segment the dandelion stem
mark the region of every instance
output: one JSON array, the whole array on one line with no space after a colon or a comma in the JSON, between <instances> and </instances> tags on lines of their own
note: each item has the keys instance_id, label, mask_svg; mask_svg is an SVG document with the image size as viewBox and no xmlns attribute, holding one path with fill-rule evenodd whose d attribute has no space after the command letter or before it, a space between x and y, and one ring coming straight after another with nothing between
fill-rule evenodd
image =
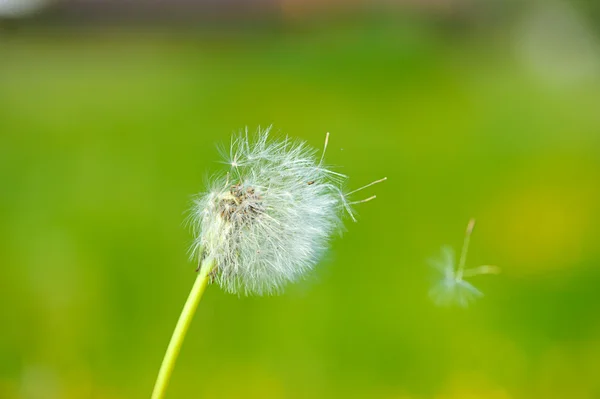
<instances>
[{"instance_id":1,"label":"dandelion stem","mask_svg":"<svg viewBox=\"0 0 600 399\"><path fill-rule=\"evenodd\" d=\"M209 275L214 266L214 260L207 259L202 262L198 275L191 291L185 304L172 336L159 371L151 398L154 399L161 399L164 397L175 363L191 321L209 280Z\"/></svg>"}]
</instances>

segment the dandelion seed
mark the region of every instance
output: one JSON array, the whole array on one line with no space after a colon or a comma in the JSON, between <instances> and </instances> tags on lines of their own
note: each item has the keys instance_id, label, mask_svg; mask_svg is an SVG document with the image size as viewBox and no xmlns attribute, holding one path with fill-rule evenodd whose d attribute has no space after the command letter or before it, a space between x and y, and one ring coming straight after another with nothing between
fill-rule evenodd
<instances>
[{"instance_id":1,"label":"dandelion seed","mask_svg":"<svg viewBox=\"0 0 600 399\"><path fill-rule=\"evenodd\" d=\"M344 211L356 222L352 206L372 200L376 196L350 201L350 196L385 180L381 179L347 193L342 188L348 177L329 169L324 164L329 137L327 132L322 154L305 143L285 137L279 140L270 138L270 129L265 129L252 138L246 132L232 137L229 149L222 152L230 169L227 173L214 177L208 191L197 198L192 209L192 220L196 237L192 249L199 262L207 258L213 259L216 265L211 279L228 292L242 294L270 294L280 292L287 283L298 280L312 269L328 246L329 238L341 227Z\"/></svg>"},{"instance_id":2,"label":"dandelion seed","mask_svg":"<svg viewBox=\"0 0 600 399\"><path fill-rule=\"evenodd\" d=\"M429 294L433 301L440 306L447 306L455 304L465 308L473 301L483 296L482 292L463 278L486 274L495 274L499 273L499 268L491 265L483 265L475 268L465 269L466 259L472 232L476 221L472 218L468 223L458 265L455 264L456 260L453 248L448 246L443 246L440 258L434 259L429 263L442 275L441 279L430 289Z\"/></svg>"}]
</instances>

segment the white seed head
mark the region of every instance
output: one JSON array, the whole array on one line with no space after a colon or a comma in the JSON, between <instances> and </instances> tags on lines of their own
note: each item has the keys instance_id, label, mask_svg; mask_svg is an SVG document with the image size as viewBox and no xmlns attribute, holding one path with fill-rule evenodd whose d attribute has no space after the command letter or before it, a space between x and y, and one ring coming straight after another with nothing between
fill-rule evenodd
<instances>
[{"instance_id":1,"label":"white seed head","mask_svg":"<svg viewBox=\"0 0 600 399\"><path fill-rule=\"evenodd\" d=\"M241 294L268 294L277 293L289 282L296 281L313 268L327 247L331 235L341 227L344 208L354 220L351 207L355 202L348 201L341 188L347 176L328 170L323 164L324 151L320 158L317 151L303 142L287 138L276 140L269 138L269 128L250 139L247 132L233 136L226 160L230 170L214 177L208 191L199 195L194 204L191 215L195 234L195 240L192 249L199 262L207 258L213 259L216 265L211 276L225 291Z\"/></svg>"}]
</instances>

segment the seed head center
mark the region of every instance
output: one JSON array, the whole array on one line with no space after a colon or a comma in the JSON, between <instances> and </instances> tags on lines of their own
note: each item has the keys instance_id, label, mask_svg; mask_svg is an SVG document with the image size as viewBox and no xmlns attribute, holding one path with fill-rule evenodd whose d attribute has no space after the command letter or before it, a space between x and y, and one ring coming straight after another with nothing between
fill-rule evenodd
<instances>
[{"instance_id":1,"label":"seed head center","mask_svg":"<svg viewBox=\"0 0 600 399\"><path fill-rule=\"evenodd\" d=\"M229 222L235 222L248 223L252 221L264 211L262 196L257 193L254 187L242 185L242 182L231 186L229 190L220 197L218 207L221 217Z\"/></svg>"}]
</instances>

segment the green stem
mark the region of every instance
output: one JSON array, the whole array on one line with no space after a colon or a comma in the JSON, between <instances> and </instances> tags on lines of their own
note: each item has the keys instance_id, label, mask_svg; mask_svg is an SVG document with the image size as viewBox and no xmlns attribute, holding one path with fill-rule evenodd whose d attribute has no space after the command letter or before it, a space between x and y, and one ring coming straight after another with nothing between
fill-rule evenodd
<instances>
[{"instance_id":1,"label":"green stem","mask_svg":"<svg viewBox=\"0 0 600 399\"><path fill-rule=\"evenodd\" d=\"M214 266L214 260L210 259L206 259L202 263L196 280L185 304L172 336L159 371L151 398L154 399L163 399L168 384L184 339L194 314L209 280L209 275Z\"/></svg>"}]
</instances>

